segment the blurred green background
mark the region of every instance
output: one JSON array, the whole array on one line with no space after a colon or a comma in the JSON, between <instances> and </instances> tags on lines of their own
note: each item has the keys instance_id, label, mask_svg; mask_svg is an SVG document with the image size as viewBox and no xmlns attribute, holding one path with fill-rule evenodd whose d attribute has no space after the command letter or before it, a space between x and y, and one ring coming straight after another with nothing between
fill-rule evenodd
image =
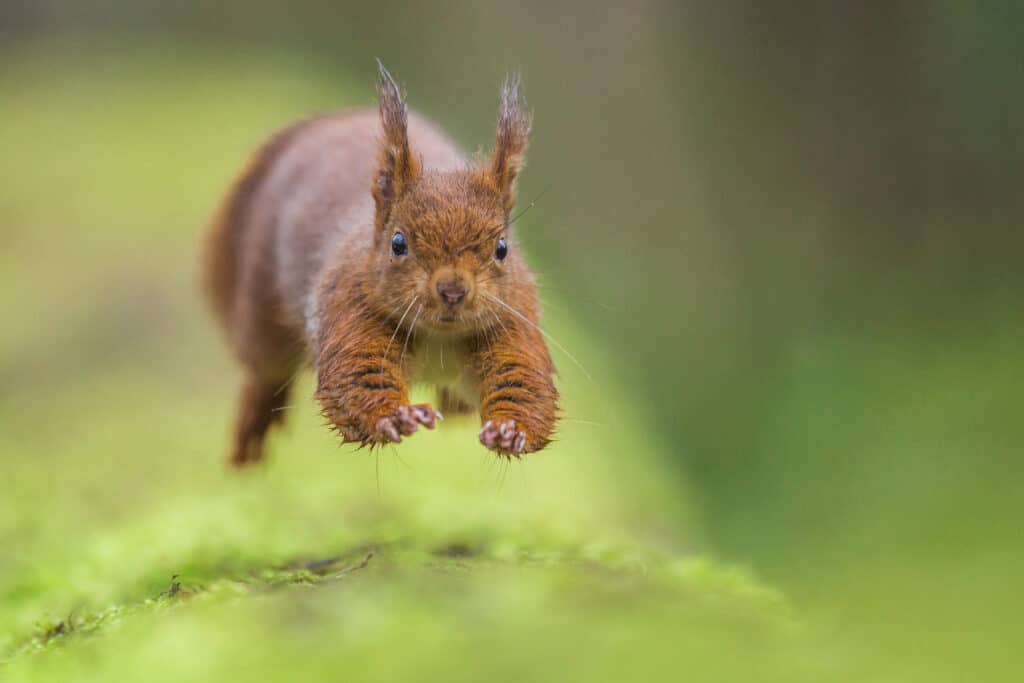
<instances>
[{"instance_id":1,"label":"blurred green background","mask_svg":"<svg viewBox=\"0 0 1024 683\"><path fill-rule=\"evenodd\" d=\"M0 9L0 669L11 680L221 679L320 676L590 680L685 673L709 680L1013 680L1020 670L1021 612L1024 330L1020 227L1024 216L1024 7L1017 3L657 3L320 3L2 0ZM539 198L518 235L541 277L547 328L587 366L593 382L559 356L568 417L557 445L519 465L502 466L473 444L473 424L450 424L376 457L339 448L318 424L307 381L266 471L233 477L221 467L237 374L195 292L199 236L224 187L259 140L294 117L372 102L375 55L400 79L413 106L433 117L470 149L490 144L499 82L521 68L536 125L520 197Z\"/></svg>"}]
</instances>

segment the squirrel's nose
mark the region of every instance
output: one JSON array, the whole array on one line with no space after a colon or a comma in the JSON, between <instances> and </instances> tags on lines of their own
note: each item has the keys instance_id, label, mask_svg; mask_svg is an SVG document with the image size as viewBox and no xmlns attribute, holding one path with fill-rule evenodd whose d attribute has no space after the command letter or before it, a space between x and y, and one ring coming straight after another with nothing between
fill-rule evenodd
<instances>
[{"instance_id":1,"label":"squirrel's nose","mask_svg":"<svg viewBox=\"0 0 1024 683\"><path fill-rule=\"evenodd\" d=\"M437 283L437 291L442 301L450 305L455 305L461 302L465 298L467 291L464 285L459 281L441 281Z\"/></svg>"}]
</instances>

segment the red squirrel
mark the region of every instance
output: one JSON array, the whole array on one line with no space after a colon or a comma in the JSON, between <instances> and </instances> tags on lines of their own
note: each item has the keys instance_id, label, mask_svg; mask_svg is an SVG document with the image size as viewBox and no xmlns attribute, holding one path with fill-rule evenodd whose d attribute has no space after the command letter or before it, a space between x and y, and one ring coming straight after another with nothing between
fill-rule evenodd
<instances>
[{"instance_id":1,"label":"red squirrel","mask_svg":"<svg viewBox=\"0 0 1024 683\"><path fill-rule=\"evenodd\" d=\"M553 382L555 369L541 329L534 277L517 249L510 219L531 125L531 114L525 110L517 79L507 80L501 91L495 147L490 159L473 161L439 127L407 108L397 83L379 63L378 110L360 109L303 120L276 134L260 148L228 192L210 228L203 263L204 285L231 347L245 371L229 460L236 467L262 460L266 431L284 420L291 380L305 363L316 369L316 397L324 417L344 441L372 446L401 441L422 426L432 430L443 415L428 404L410 405L409 382L424 382L437 387L437 402L443 413L480 413L479 442L499 455L517 457L546 447L558 420L558 392Z\"/></svg>"}]
</instances>

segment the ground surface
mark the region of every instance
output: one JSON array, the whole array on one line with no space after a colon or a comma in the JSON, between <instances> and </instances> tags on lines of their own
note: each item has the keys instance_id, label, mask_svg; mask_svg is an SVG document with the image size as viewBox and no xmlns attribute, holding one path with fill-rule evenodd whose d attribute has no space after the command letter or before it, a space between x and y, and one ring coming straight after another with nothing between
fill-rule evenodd
<instances>
[{"instance_id":1,"label":"ground surface","mask_svg":"<svg viewBox=\"0 0 1024 683\"><path fill-rule=\"evenodd\" d=\"M356 674L385 679L410 671L474 680L493 675L522 678L555 672L588 678L695 666L748 675L768 665L791 678L804 670L799 623L783 596L740 572L719 566L689 549L686 530L673 522L680 509L655 482L645 481L645 454L596 427L566 425L564 444L522 466L505 468L473 444L473 427L448 424L438 433L417 435L400 451L372 455L335 449L305 401L290 435L276 440L271 467L239 477L219 468L222 390L177 396L166 385L156 406L136 395L132 431L118 428L123 396L133 390L119 380L99 380L81 394L65 388L66 399L91 403L88 420L17 444L24 460L5 460L5 480L18 482L15 515L4 514L5 569L0 586L5 680L117 680L145 673L147 680L218 680L241 675L286 677L290 672ZM596 455L606 449L622 455L620 467ZM728 656L739 647L750 659Z\"/></svg>"}]
</instances>

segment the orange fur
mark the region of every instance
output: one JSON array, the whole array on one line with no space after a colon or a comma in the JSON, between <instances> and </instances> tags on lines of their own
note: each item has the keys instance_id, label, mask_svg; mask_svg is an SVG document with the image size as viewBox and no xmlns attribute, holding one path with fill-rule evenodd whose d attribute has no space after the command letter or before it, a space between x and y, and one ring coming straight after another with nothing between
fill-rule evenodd
<instances>
[{"instance_id":1,"label":"orange fur","mask_svg":"<svg viewBox=\"0 0 1024 683\"><path fill-rule=\"evenodd\" d=\"M518 456L548 445L557 419L558 394L552 380L554 368L540 329L534 280L518 251L509 224L517 177L523 164L531 118L521 108L517 81L505 84L494 153L487 167L474 168L451 140L428 121L407 111L397 85L381 66L379 112L357 111L314 119L290 127L264 145L229 192L210 229L204 264L205 284L215 310L246 373L230 461L238 466L261 459L266 430L282 420L289 380L306 360L314 365L321 411L345 441L371 445L400 440L421 426L434 427L435 412L428 406L408 406L410 381L434 382L445 408L480 409L482 443L500 454ZM406 251L397 255L391 246L400 232ZM508 256L499 259L498 240L508 244Z\"/></svg>"}]
</instances>

